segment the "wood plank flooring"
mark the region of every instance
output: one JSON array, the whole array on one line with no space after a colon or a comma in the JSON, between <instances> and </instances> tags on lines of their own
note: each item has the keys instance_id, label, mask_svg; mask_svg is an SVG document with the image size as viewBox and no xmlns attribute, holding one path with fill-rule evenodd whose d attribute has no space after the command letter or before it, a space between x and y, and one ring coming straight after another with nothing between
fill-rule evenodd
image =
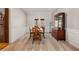
<instances>
[{"instance_id":1,"label":"wood plank flooring","mask_svg":"<svg viewBox=\"0 0 79 59\"><path fill-rule=\"evenodd\" d=\"M7 45L8 47L8 43L0 43L0 50L6 47Z\"/></svg>"},{"instance_id":2,"label":"wood plank flooring","mask_svg":"<svg viewBox=\"0 0 79 59\"><path fill-rule=\"evenodd\" d=\"M75 51L77 50L71 47L70 48L70 44L69 46L66 41L57 41L50 35L52 34L45 34L45 40L43 37L40 43L40 41L34 41L34 43L32 43L32 39L33 38L29 39L29 34L27 34L25 35L19 39L15 42L10 44L5 48L0 51Z\"/></svg>"}]
</instances>

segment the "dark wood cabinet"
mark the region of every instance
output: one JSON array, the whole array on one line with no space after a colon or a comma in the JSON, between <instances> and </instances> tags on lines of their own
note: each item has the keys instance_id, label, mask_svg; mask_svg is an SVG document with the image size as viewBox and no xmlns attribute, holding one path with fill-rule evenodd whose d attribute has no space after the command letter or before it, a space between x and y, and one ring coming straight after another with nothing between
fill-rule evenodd
<instances>
[{"instance_id":1,"label":"dark wood cabinet","mask_svg":"<svg viewBox=\"0 0 79 59\"><path fill-rule=\"evenodd\" d=\"M59 13L54 16L54 28L52 30L52 34L54 38L58 41L59 40L65 40L65 13L63 12L61 13Z\"/></svg>"}]
</instances>

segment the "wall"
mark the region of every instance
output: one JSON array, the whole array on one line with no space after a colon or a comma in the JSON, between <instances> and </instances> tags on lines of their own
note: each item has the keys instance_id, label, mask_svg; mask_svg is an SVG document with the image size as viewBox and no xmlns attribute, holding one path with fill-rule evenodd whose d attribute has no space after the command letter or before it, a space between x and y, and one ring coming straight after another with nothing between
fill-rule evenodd
<instances>
[{"instance_id":1,"label":"wall","mask_svg":"<svg viewBox=\"0 0 79 59\"><path fill-rule=\"evenodd\" d=\"M26 30L26 15L20 10L22 9L13 8L8 11L10 11L9 14L9 18L10 16L9 21L9 39L10 43L14 42L15 41L23 35L25 34Z\"/></svg>"},{"instance_id":2,"label":"wall","mask_svg":"<svg viewBox=\"0 0 79 59\"><path fill-rule=\"evenodd\" d=\"M39 11L40 12L32 12L27 14L27 26L30 27L34 26L35 24L35 20L33 19L38 18L40 19L43 18L46 20L44 20L45 32L49 32L49 28L50 30L49 25L51 18L51 13L47 12L43 12ZM41 25L41 21L39 19L38 24L40 27Z\"/></svg>"},{"instance_id":3,"label":"wall","mask_svg":"<svg viewBox=\"0 0 79 59\"><path fill-rule=\"evenodd\" d=\"M3 13L4 12L4 8L0 8L0 13Z\"/></svg>"},{"instance_id":4,"label":"wall","mask_svg":"<svg viewBox=\"0 0 79 59\"><path fill-rule=\"evenodd\" d=\"M79 9L77 8L78 9L74 8L75 9L69 8L62 8L57 10L53 13L52 17L53 16L57 13L61 12L65 12L66 14L66 29L65 27L66 31L66 40L70 43L78 48L79 48ZM54 18L53 17L53 19L54 19Z\"/></svg>"}]
</instances>

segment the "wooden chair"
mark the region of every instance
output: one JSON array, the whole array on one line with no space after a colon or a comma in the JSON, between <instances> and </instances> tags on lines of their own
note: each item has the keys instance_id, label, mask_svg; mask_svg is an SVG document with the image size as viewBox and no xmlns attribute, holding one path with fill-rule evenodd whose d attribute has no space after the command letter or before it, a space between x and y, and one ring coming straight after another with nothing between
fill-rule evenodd
<instances>
[{"instance_id":1,"label":"wooden chair","mask_svg":"<svg viewBox=\"0 0 79 59\"><path fill-rule=\"evenodd\" d=\"M31 40L32 35L31 28L29 28L30 34L29 40L30 38Z\"/></svg>"},{"instance_id":2,"label":"wooden chair","mask_svg":"<svg viewBox=\"0 0 79 59\"><path fill-rule=\"evenodd\" d=\"M42 27L43 31L42 33L44 38L45 38L45 27Z\"/></svg>"},{"instance_id":3,"label":"wooden chair","mask_svg":"<svg viewBox=\"0 0 79 59\"><path fill-rule=\"evenodd\" d=\"M40 30L37 29L39 28L35 28L34 30L33 28L33 43L36 39L37 40L41 41L41 34Z\"/></svg>"}]
</instances>

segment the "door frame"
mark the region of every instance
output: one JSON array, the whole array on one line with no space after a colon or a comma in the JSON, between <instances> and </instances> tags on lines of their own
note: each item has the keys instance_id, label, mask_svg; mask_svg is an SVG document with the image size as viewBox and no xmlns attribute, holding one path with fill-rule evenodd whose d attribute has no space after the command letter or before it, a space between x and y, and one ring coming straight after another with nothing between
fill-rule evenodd
<instances>
[{"instance_id":1,"label":"door frame","mask_svg":"<svg viewBox=\"0 0 79 59\"><path fill-rule=\"evenodd\" d=\"M4 15L4 32L5 36L4 34L5 39L4 37L4 42L9 43L9 8L5 8Z\"/></svg>"}]
</instances>

